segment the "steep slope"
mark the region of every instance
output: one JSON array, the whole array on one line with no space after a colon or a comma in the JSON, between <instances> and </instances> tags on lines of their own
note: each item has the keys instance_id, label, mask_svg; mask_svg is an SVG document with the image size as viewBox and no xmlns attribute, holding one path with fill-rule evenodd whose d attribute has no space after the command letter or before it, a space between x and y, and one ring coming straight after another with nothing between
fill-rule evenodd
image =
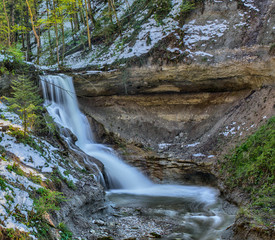
<instances>
[{"instance_id":1,"label":"steep slope","mask_svg":"<svg viewBox=\"0 0 275 240\"><path fill-rule=\"evenodd\" d=\"M271 46L274 42L274 26L275 22L274 13L274 1L270 0L228 0L222 1L208 0L182 1L178 0L152 1L148 0L136 1L129 1L119 0L115 2L117 14L121 26L119 30L116 24L116 20L113 15L113 24L106 22L106 14L109 6L103 1L94 2L95 20L101 27L92 29L91 36L92 48L88 49L87 44L79 43L81 34L75 39L68 37L66 41L66 55L64 65L69 68L76 69L88 69L101 70L134 65L138 66L176 64L180 62L187 63L211 64L238 60L250 62L267 57ZM44 63L47 63L48 56L44 54ZM41 37L47 42L47 33ZM66 26L69 31L70 26L69 22Z\"/></svg>"}]
</instances>

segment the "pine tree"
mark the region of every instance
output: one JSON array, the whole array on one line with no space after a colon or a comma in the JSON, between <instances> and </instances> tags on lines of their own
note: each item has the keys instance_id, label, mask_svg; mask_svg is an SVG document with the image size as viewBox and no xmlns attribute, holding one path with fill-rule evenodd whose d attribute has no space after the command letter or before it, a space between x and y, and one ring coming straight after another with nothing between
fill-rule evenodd
<instances>
[{"instance_id":1,"label":"pine tree","mask_svg":"<svg viewBox=\"0 0 275 240\"><path fill-rule=\"evenodd\" d=\"M9 109L12 111L17 113L22 121L23 126L24 136L25 137L30 128L32 131L39 120L39 116L38 112L42 110L43 108L41 105L43 101L38 93L38 89L30 79L24 76L12 81L12 88L13 90L11 98L6 98L9 104Z\"/></svg>"}]
</instances>

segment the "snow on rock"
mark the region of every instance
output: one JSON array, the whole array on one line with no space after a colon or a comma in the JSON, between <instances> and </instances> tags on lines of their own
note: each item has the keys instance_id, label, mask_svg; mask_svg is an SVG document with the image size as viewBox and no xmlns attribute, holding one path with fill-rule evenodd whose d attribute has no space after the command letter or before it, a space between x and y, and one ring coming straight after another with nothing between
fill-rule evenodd
<instances>
[{"instance_id":1,"label":"snow on rock","mask_svg":"<svg viewBox=\"0 0 275 240\"><path fill-rule=\"evenodd\" d=\"M205 154L200 153L196 153L191 156L198 157L205 157Z\"/></svg>"},{"instance_id":2,"label":"snow on rock","mask_svg":"<svg viewBox=\"0 0 275 240\"><path fill-rule=\"evenodd\" d=\"M248 8L257 12L261 11L255 6L254 5L254 0L241 0L244 4L244 6L248 7Z\"/></svg>"},{"instance_id":3,"label":"snow on rock","mask_svg":"<svg viewBox=\"0 0 275 240\"><path fill-rule=\"evenodd\" d=\"M14 127L22 129L22 122L17 114L13 113L8 111L8 107L3 103L0 100L0 123L4 124L11 125L12 122ZM8 120L10 121L7 121Z\"/></svg>"},{"instance_id":4,"label":"snow on rock","mask_svg":"<svg viewBox=\"0 0 275 240\"><path fill-rule=\"evenodd\" d=\"M196 142L194 143L185 145L185 147L189 148L190 147L194 147L200 144L200 142Z\"/></svg>"},{"instance_id":5,"label":"snow on rock","mask_svg":"<svg viewBox=\"0 0 275 240\"><path fill-rule=\"evenodd\" d=\"M72 181L75 185L78 181L79 180L75 178L69 173L67 172L69 171L64 168L60 166L58 166L58 169L60 173L61 173L63 177L70 181Z\"/></svg>"},{"instance_id":6,"label":"snow on rock","mask_svg":"<svg viewBox=\"0 0 275 240\"><path fill-rule=\"evenodd\" d=\"M0 218L1 226L7 228L16 228L21 231L28 232L32 232L36 229L27 227L27 226L18 220L17 220L15 216L18 215L18 210L20 213L21 217L24 217L27 221L28 217L28 212L32 210L33 208L33 200L30 198L29 193L23 190L6 183L6 187L5 188L1 187L0 190ZM11 214L13 213L17 213L15 215Z\"/></svg>"},{"instance_id":7,"label":"snow on rock","mask_svg":"<svg viewBox=\"0 0 275 240\"><path fill-rule=\"evenodd\" d=\"M167 150L171 144L167 143L160 143L162 144L158 144L158 148L161 150Z\"/></svg>"},{"instance_id":8,"label":"snow on rock","mask_svg":"<svg viewBox=\"0 0 275 240\"><path fill-rule=\"evenodd\" d=\"M34 183L27 178L28 177L18 175L14 172L8 170L7 167L8 165L12 165L13 163L8 162L4 161L1 161L0 164L0 176L5 177L8 181L13 183L20 184L27 190L37 189L41 187L40 185ZM24 172L25 172L25 169L21 168ZM44 179L46 178L43 175Z\"/></svg>"},{"instance_id":9,"label":"snow on rock","mask_svg":"<svg viewBox=\"0 0 275 240\"><path fill-rule=\"evenodd\" d=\"M42 172L52 172L53 169L55 164L57 164L57 160L59 159L59 156L53 152L48 151L44 151L43 153L37 151L29 146L22 143L18 143L16 142L16 138L8 135L7 133L3 133L2 142L1 140L0 145L4 147L6 150L11 152L14 154L26 165L39 170Z\"/></svg>"},{"instance_id":10,"label":"snow on rock","mask_svg":"<svg viewBox=\"0 0 275 240\"><path fill-rule=\"evenodd\" d=\"M219 19L217 19L213 21L207 21L207 24L203 25L196 24L196 20L193 20L183 26L182 29L185 33L185 35L183 39L183 43L187 46L187 48L191 49L195 47L197 43L204 41L208 41L212 40L213 41L217 41L217 39L223 36L225 32L229 27L229 23L225 20Z\"/></svg>"},{"instance_id":11,"label":"snow on rock","mask_svg":"<svg viewBox=\"0 0 275 240\"><path fill-rule=\"evenodd\" d=\"M133 26L129 26L122 34L122 36L118 36L111 46L108 46L108 52L104 51L105 47L103 44L92 46L92 51L84 56L83 52L79 51L66 57L65 58L65 63L70 67L74 69L86 67L90 65L102 66L106 64L111 64L118 60L142 55L148 53L158 42L172 33L176 35L175 31L180 28L178 22L174 19L180 12L181 1L176 0L172 0L172 7L168 16L164 19L162 24L158 23L153 16L145 21L142 24L133 44L133 42L129 43L124 43L124 39L131 36L133 34L134 30ZM129 5L123 0L118 2L117 14L120 19L124 17L127 11ZM135 16L136 21L143 21L149 10L147 9ZM99 18L101 14L99 13L108 6L101 3L101 6L97 6L99 11L95 16L95 18ZM130 6L136 1L133 0L128 1ZM117 22L114 17L114 22Z\"/></svg>"},{"instance_id":12,"label":"snow on rock","mask_svg":"<svg viewBox=\"0 0 275 240\"><path fill-rule=\"evenodd\" d=\"M194 51L194 55L204 56L213 57L213 55L205 52L200 51L196 51L195 53Z\"/></svg>"}]
</instances>

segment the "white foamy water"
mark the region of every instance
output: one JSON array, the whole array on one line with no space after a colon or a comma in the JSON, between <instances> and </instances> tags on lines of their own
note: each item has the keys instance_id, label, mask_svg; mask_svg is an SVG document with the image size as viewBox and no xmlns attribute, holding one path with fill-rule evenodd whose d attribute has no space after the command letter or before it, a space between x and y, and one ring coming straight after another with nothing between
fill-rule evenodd
<instances>
[{"instance_id":1,"label":"white foamy water","mask_svg":"<svg viewBox=\"0 0 275 240\"><path fill-rule=\"evenodd\" d=\"M136 169L123 162L113 151L113 150L101 144L97 144L93 139L92 132L88 120L81 112L79 109L76 95L71 77L64 75L49 75L41 77L45 104L50 114L59 125L70 130L77 138L76 145L87 154L101 161L104 165L110 188L117 193L126 193L138 195L153 196L183 197L196 199L197 201L204 202L208 204L214 204L217 198L218 191L212 188L195 186L165 185L154 184L149 179Z\"/></svg>"},{"instance_id":2,"label":"white foamy water","mask_svg":"<svg viewBox=\"0 0 275 240\"><path fill-rule=\"evenodd\" d=\"M77 138L76 145L87 154L99 160L104 164L106 173L108 177L110 187L113 188L134 189L151 187L154 184L140 172L134 168L126 164L116 156L112 149L100 144L94 142L88 119L80 112L75 92L71 77L64 75L48 75L46 76L41 76L41 81L45 100L45 104L49 113L59 125L70 130Z\"/></svg>"}]
</instances>

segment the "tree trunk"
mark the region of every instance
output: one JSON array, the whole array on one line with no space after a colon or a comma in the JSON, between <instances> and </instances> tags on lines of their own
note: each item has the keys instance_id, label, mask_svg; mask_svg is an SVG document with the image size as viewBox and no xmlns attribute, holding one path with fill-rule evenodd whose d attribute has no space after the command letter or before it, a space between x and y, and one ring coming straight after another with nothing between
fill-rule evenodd
<instances>
[{"instance_id":1,"label":"tree trunk","mask_svg":"<svg viewBox=\"0 0 275 240\"><path fill-rule=\"evenodd\" d=\"M59 48L58 33L57 18L56 12L55 1L56 0L53 0L53 4L54 16L55 21L54 25L55 29L56 40L56 44L57 60L57 64L60 65L59 60Z\"/></svg>"},{"instance_id":2,"label":"tree trunk","mask_svg":"<svg viewBox=\"0 0 275 240\"><path fill-rule=\"evenodd\" d=\"M26 13L24 17L25 17L25 27L27 28L26 37L26 46L27 50L26 55L26 59L27 61L31 61L31 46L30 31L28 30L29 26L29 12L27 7L26 6L25 13Z\"/></svg>"},{"instance_id":3,"label":"tree trunk","mask_svg":"<svg viewBox=\"0 0 275 240\"><path fill-rule=\"evenodd\" d=\"M12 0L11 7L11 29L14 29L15 23L15 5L14 0ZM11 42L11 46L16 40L15 37L15 32L12 32L11 35L11 40L10 38Z\"/></svg>"},{"instance_id":4,"label":"tree trunk","mask_svg":"<svg viewBox=\"0 0 275 240\"><path fill-rule=\"evenodd\" d=\"M74 12L73 16L75 17L73 17L75 28L75 32L77 30L78 32L80 28L78 16L77 5L76 0L74 3Z\"/></svg>"},{"instance_id":5,"label":"tree trunk","mask_svg":"<svg viewBox=\"0 0 275 240\"><path fill-rule=\"evenodd\" d=\"M62 37L62 63L64 61L65 51L65 40L64 27L64 23L63 21L61 25Z\"/></svg>"},{"instance_id":6,"label":"tree trunk","mask_svg":"<svg viewBox=\"0 0 275 240\"><path fill-rule=\"evenodd\" d=\"M80 18L83 25L86 25L85 20L84 14L83 11L83 7L82 0L78 0L78 10L80 14Z\"/></svg>"},{"instance_id":7,"label":"tree trunk","mask_svg":"<svg viewBox=\"0 0 275 240\"><path fill-rule=\"evenodd\" d=\"M8 45L10 48L11 44L11 38L10 27L10 23L8 15L6 9L5 0L3 0L3 5L5 16L7 23L8 38L7 41L8 39Z\"/></svg>"},{"instance_id":8,"label":"tree trunk","mask_svg":"<svg viewBox=\"0 0 275 240\"><path fill-rule=\"evenodd\" d=\"M85 0L85 5L86 19L87 32L88 42L89 47L91 50L91 44L90 31L89 26L88 11L87 0Z\"/></svg>"},{"instance_id":9,"label":"tree trunk","mask_svg":"<svg viewBox=\"0 0 275 240\"><path fill-rule=\"evenodd\" d=\"M48 32L47 30L48 34L49 48L51 58L53 58L54 53L53 52L53 48L51 38L50 27L48 27ZM50 6L49 1L49 0L46 1L47 13L47 19L49 19L49 11L48 11Z\"/></svg>"},{"instance_id":10,"label":"tree trunk","mask_svg":"<svg viewBox=\"0 0 275 240\"><path fill-rule=\"evenodd\" d=\"M37 43L37 54L38 52L37 59L37 64L39 64L39 60L40 44L40 39L36 31L33 18L33 14L30 6L28 0L26 0L26 1L28 8L30 16L32 27L32 29L34 33Z\"/></svg>"},{"instance_id":11,"label":"tree trunk","mask_svg":"<svg viewBox=\"0 0 275 240\"><path fill-rule=\"evenodd\" d=\"M93 11L91 5L91 0L87 0L88 6L88 13L89 17L92 22L94 26L95 28L96 26L96 21L94 17Z\"/></svg>"},{"instance_id":12,"label":"tree trunk","mask_svg":"<svg viewBox=\"0 0 275 240\"><path fill-rule=\"evenodd\" d=\"M113 0L109 0L111 4L112 8L114 12L117 23L117 24L119 27L120 29L120 21L119 21L115 7L114 2Z\"/></svg>"}]
</instances>

